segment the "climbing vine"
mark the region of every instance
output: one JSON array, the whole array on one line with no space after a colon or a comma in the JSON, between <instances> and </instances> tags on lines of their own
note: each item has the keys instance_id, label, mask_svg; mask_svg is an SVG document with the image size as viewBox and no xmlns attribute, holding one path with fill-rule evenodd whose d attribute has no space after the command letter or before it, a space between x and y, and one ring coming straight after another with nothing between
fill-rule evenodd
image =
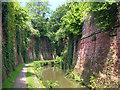
<instances>
[{"instance_id":1,"label":"climbing vine","mask_svg":"<svg viewBox=\"0 0 120 90\"><path fill-rule=\"evenodd\" d=\"M97 3L91 3L89 4L90 8L90 11L89 11L93 16L94 14L95 20L99 21L98 22L97 26L101 28L99 29L101 29L109 31L114 30L117 24L117 20L118 8L120 3L118 2L119 3L109 2L98 2L100 3L96 2Z\"/></svg>"},{"instance_id":2,"label":"climbing vine","mask_svg":"<svg viewBox=\"0 0 120 90\"><path fill-rule=\"evenodd\" d=\"M8 76L9 76L9 74L10 72L15 70L15 66L14 68L15 62L14 47L14 41L15 27L14 20L15 22L14 8L15 10L14 5L14 3L12 3L8 2L10 3L5 3L1 4L3 5L3 11L4 15L2 16L4 20L3 22L3 26L2 27L6 30L2 33L5 35L5 40L4 38L5 42L3 42L3 51L4 55L3 56L3 60L5 65L5 69Z\"/></svg>"},{"instance_id":3,"label":"climbing vine","mask_svg":"<svg viewBox=\"0 0 120 90\"><path fill-rule=\"evenodd\" d=\"M27 46L27 39L26 41L27 35L27 33L24 33L25 29L25 25L24 27L23 24L26 25L25 22L27 19L27 14L24 14L25 10L21 9L21 8L18 2L3 2L2 5L2 21L3 35L2 50L3 56L3 60L5 68L5 69L7 76L10 76L10 73L15 70L15 48L17 45L17 52L19 56L21 51L23 56L25 63L27 59L27 49L26 44ZM23 37L21 38L20 36L22 35ZM21 34L23 33L26 35ZM20 49L21 47L22 49L22 50ZM24 56L25 54L25 58Z\"/></svg>"},{"instance_id":4,"label":"climbing vine","mask_svg":"<svg viewBox=\"0 0 120 90\"><path fill-rule=\"evenodd\" d=\"M20 54L20 35L19 26L15 27L17 28L16 32L16 36L17 48L17 52L19 56Z\"/></svg>"},{"instance_id":5,"label":"climbing vine","mask_svg":"<svg viewBox=\"0 0 120 90\"><path fill-rule=\"evenodd\" d=\"M39 44L39 38L36 38L35 41L35 52L37 59L39 56L39 47L40 49Z\"/></svg>"},{"instance_id":6,"label":"climbing vine","mask_svg":"<svg viewBox=\"0 0 120 90\"><path fill-rule=\"evenodd\" d=\"M67 59L66 57L68 69L71 69L72 62L73 56L73 41L74 41L72 37L72 35L69 39L68 47L67 54Z\"/></svg>"},{"instance_id":7,"label":"climbing vine","mask_svg":"<svg viewBox=\"0 0 120 90\"><path fill-rule=\"evenodd\" d=\"M3 32L6 36L5 41L7 42L2 42L2 46L3 50L2 49L3 57L3 58L5 69L8 76L10 64L8 58L7 54L8 56L8 48L7 50L8 42L7 44L8 40L7 41L8 36L7 33L8 29L6 28L4 28L4 32ZM3 7L2 12L3 13L5 13L2 15L2 19L3 25L2 23L3 26L1 27L6 27L4 26L8 27L8 21L7 23L8 17L8 3L2 3L2 9ZM3 22L3 20L4 20L4 21Z\"/></svg>"}]
</instances>

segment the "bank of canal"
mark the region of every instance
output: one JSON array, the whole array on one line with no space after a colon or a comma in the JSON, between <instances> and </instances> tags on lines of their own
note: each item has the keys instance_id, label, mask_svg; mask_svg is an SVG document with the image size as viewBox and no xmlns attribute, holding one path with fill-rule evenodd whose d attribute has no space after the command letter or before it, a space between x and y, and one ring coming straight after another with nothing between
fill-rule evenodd
<instances>
[{"instance_id":1,"label":"bank of canal","mask_svg":"<svg viewBox=\"0 0 120 90\"><path fill-rule=\"evenodd\" d=\"M30 65L33 70L34 70L35 74L40 81L40 84L42 81L42 85L43 85L47 88L51 87L50 86L50 81L52 85L54 82L55 84L56 80L58 85L52 86L54 88L84 88L84 86L79 83L81 82L75 82L77 81L66 78L66 76L63 70L61 70L56 67L54 67L54 65L49 64L45 65L47 64L43 64L43 62L39 61L35 62L37 61L34 62Z\"/></svg>"}]
</instances>

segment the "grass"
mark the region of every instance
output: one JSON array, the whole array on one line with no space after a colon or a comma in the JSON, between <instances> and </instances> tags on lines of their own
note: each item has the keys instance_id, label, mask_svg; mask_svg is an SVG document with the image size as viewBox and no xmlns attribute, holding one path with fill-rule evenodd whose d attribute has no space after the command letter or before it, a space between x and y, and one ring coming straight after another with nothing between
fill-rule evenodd
<instances>
[{"instance_id":1,"label":"grass","mask_svg":"<svg viewBox=\"0 0 120 90\"><path fill-rule=\"evenodd\" d=\"M28 83L28 85L27 83L28 88L40 88L38 87L44 88L44 84L43 86L42 81L37 79L36 81L35 76L36 76L35 73L31 72L34 70L32 69L33 63L32 63L28 66L27 71L27 77L26 75ZM39 83L40 84L37 83L38 81Z\"/></svg>"},{"instance_id":2,"label":"grass","mask_svg":"<svg viewBox=\"0 0 120 90\"><path fill-rule=\"evenodd\" d=\"M58 60L43 60L39 61L33 61L36 63L47 63L56 62Z\"/></svg>"},{"instance_id":3,"label":"grass","mask_svg":"<svg viewBox=\"0 0 120 90\"><path fill-rule=\"evenodd\" d=\"M28 67L27 70L27 77L26 75L28 83L28 88L35 88L36 84L35 86L34 81L33 75L30 70L31 67ZM32 64L28 65L31 66L31 65Z\"/></svg>"},{"instance_id":4,"label":"grass","mask_svg":"<svg viewBox=\"0 0 120 90\"><path fill-rule=\"evenodd\" d=\"M3 88L13 88L14 87L14 83L17 77L21 71L21 70L24 65L24 63L23 63L19 65L15 68L15 71L11 73L11 76L7 78L8 79L4 81L2 87Z\"/></svg>"}]
</instances>

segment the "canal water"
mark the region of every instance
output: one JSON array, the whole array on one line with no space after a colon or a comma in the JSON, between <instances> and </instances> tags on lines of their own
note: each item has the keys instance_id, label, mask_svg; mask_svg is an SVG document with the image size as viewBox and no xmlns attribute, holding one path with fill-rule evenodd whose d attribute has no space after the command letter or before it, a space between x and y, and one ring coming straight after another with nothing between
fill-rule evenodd
<instances>
[{"instance_id":1,"label":"canal water","mask_svg":"<svg viewBox=\"0 0 120 90\"><path fill-rule=\"evenodd\" d=\"M65 79L65 74L62 70L58 70L58 69L54 67L50 67L48 68L42 71L44 72L42 72L43 78L43 84L47 87L48 87L48 83L46 81L48 80L53 82L53 83L57 81L58 81L58 85L60 86L56 86L53 88L81 88L81 85L77 82L72 80L72 81L66 78Z\"/></svg>"}]
</instances>

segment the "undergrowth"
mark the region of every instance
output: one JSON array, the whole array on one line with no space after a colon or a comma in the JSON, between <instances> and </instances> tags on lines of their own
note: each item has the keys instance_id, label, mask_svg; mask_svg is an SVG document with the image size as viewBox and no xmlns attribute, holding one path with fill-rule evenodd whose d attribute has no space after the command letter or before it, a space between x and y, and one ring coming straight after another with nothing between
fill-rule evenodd
<instances>
[{"instance_id":1,"label":"undergrowth","mask_svg":"<svg viewBox=\"0 0 120 90\"><path fill-rule=\"evenodd\" d=\"M82 78L73 71L69 72L68 72L66 76L66 78L68 78L72 80L76 80L75 81L80 83L82 88L85 88L86 87L84 83Z\"/></svg>"},{"instance_id":2,"label":"undergrowth","mask_svg":"<svg viewBox=\"0 0 120 90\"><path fill-rule=\"evenodd\" d=\"M15 71L11 73L11 76L7 78L8 79L4 81L2 87L3 88L13 88L14 87L14 83L21 70L24 65L24 63L23 63L19 65L15 68Z\"/></svg>"},{"instance_id":3,"label":"undergrowth","mask_svg":"<svg viewBox=\"0 0 120 90\"><path fill-rule=\"evenodd\" d=\"M43 86L41 79L40 81L40 78L38 78L39 76L37 75L39 74L35 72L35 73L32 72L33 66L34 63L31 63L27 69L27 77L28 85L27 83L28 88L40 88L38 87L44 88L44 84ZM37 77L39 80L38 79L39 84L35 82L38 82L36 81L35 80L35 76L37 76ZM36 71L35 69L34 71Z\"/></svg>"}]
</instances>

